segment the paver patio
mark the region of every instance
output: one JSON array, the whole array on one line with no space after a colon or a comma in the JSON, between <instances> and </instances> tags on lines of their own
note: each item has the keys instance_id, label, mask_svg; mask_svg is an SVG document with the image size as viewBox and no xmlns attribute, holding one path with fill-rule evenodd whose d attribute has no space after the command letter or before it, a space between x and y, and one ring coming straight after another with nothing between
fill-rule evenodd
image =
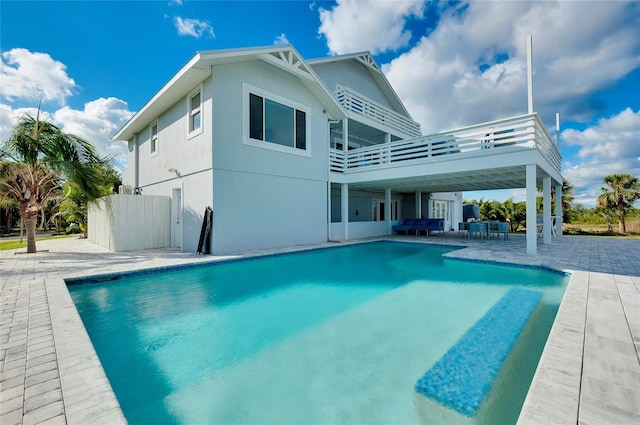
<instances>
[{"instance_id":1,"label":"paver patio","mask_svg":"<svg viewBox=\"0 0 640 425\"><path fill-rule=\"evenodd\" d=\"M443 236L422 237L404 236L392 239L467 246L447 255L460 258L545 266L573 273L521 414L518 424L567 424L640 423L640 240L566 236L555 239L551 245L538 244L538 255L526 256L524 236L512 235L509 240L460 240L456 231ZM200 256L168 249L118 253L112 253L85 240L70 238L38 242L38 254L21 255L11 251L0 252L0 372L0 424L114 424L126 422L62 278L217 260L228 257ZM258 255L274 251L262 251L242 255Z\"/></svg>"}]
</instances>

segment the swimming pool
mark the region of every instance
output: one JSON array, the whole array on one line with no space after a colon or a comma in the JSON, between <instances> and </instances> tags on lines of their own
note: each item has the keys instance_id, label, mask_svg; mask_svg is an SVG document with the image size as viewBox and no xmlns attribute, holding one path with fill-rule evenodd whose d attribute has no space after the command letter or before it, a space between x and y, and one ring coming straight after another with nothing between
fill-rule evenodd
<instances>
[{"instance_id":1,"label":"swimming pool","mask_svg":"<svg viewBox=\"0 0 640 425\"><path fill-rule=\"evenodd\" d=\"M415 381L429 368L512 287L535 288L544 294L477 415L479 423L515 423L566 285L567 276L538 269L506 267L444 259L442 255L454 248L395 242L379 242L149 273L112 276L68 287L129 423L427 423L448 421L439 408L426 402L414 390Z\"/></svg>"}]
</instances>

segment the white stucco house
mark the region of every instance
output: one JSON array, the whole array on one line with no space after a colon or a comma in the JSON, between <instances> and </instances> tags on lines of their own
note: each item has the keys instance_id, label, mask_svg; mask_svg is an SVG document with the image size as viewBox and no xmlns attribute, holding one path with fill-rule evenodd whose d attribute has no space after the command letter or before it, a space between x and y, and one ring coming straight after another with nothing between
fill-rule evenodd
<instances>
[{"instance_id":1,"label":"white stucco house","mask_svg":"<svg viewBox=\"0 0 640 425\"><path fill-rule=\"evenodd\" d=\"M560 154L535 113L427 136L423 135L369 52L306 61L290 44L257 48L199 52L114 135L113 141L128 143L128 167L123 173L123 185L144 196L154 195L169 198L167 243L187 251L196 251L205 207L213 207L211 246L215 254L390 234L392 225L403 219L417 217L445 218L446 229L455 229L462 218L462 190L527 187L527 200L533 197L532 217L534 221L536 187L542 187L545 198L545 243L551 243L550 187L561 185ZM533 229L527 240L527 251L535 252L536 236ZM146 213L130 220L144 222Z\"/></svg>"}]
</instances>

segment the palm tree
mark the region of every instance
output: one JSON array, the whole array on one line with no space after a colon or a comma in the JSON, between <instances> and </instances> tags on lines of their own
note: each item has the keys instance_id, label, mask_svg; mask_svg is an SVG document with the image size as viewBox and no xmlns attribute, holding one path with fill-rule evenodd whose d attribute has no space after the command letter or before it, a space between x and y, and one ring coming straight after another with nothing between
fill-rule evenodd
<instances>
[{"instance_id":1,"label":"palm tree","mask_svg":"<svg viewBox=\"0 0 640 425\"><path fill-rule=\"evenodd\" d=\"M0 185L5 195L13 198L19 203L21 217L25 225L27 236L27 253L36 253L35 234L38 215L45 203L61 194L61 182L65 180L74 184L92 200L100 196L100 185L99 174L95 171L99 166L107 164L110 159L101 157L91 143L77 136L63 132L53 124L39 120L39 109L35 119L27 114L20 117L11 134L0 150L1 165L0 170Z\"/></svg>"},{"instance_id":2,"label":"palm tree","mask_svg":"<svg viewBox=\"0 0 640 425\"><path fill-rule=\"evenodd\" d=\"M637 177L632 176L628 174L615 174L604 177L603 182L610 187L611 191L606 188L602 188L602 193L598 198L598 207L617 210L619 233L623 235L626 234L625 214L628 208L633 206L633 202L637 199L640 199L640 184Z\"/></svg>"}]
</instances>

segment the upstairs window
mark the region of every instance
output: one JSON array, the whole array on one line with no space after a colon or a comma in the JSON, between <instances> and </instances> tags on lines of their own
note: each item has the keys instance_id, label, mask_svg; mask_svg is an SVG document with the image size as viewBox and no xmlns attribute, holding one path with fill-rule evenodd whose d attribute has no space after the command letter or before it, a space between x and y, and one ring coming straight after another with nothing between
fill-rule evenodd
<instances>
[{"instance_id":1,"label":"upstairs window","mask_svg":"<svg viewBox=\"0 0 640 425\"><path fill-rule=\"evenodd\" d=\"M188 98L189 108L189 114L188 118L189 126L189 135L194 135L200 133L202 130L202 92L201 87L195 91L190 94Z\"/></svg>"},{"instance_id":2,"label":"upstairs window","mask_svg":"<svg viewBox=\"0 0 640 425\"><path fill-rule=\"evenodd\" d=\"M249 135L250 139L272 143L278 145L301 150L307 150L307 143L306 139L307 127L306 112L291 106L267 98L250 92L249 97Z\"/></svg>"},{"instance_id":3,"label":"upstairs window","mask_svg":"<svg viewBox=\"0 0 640 425\"><path fill-rule=\"evenodd\" d=\"M157 120L151 125L150 132L150 153L153 155L157 153L158 147L158 124Z\"/></svg>"}]
</instances>

